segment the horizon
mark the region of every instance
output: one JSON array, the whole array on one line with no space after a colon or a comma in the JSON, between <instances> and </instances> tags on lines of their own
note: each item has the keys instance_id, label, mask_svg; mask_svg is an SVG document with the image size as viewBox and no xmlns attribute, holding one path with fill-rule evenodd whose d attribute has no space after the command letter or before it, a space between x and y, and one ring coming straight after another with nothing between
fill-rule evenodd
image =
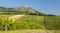
<instances>
[{"instance_id":1,"label":"horizon","mask_svg":"<svg viewBox=\"0 0 60 33\"><path fill-rule=\"evenodd\" d=\"M60 3L59 5L60 1L60 0L1 0L0 2L0 6L9 8L13 8L17 7L26 6L30 7L40 12L47 14L55 14L53 15L57 14L55 15L60 15Z\"/></svg>"}]
</instances>

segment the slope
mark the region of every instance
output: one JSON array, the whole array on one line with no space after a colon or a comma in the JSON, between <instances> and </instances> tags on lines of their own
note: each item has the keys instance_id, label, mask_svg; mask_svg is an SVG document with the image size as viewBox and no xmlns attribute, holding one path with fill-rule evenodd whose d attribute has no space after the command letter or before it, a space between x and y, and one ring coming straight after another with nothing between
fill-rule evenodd
<instances>
[{"instance_id":1,"label":"slope","mask_svg":"<svg viewBox=\"0 0 60 33\"><path fill-rule=\"evenodd\" d=\"M9 14L19 14L30 15L46 15L46 14L39 12L36 10L30 7L27 7L24 6L20 7L12 8L0 7L0 14L6 14L4 15Z\"/></svg>"}]
</instances>

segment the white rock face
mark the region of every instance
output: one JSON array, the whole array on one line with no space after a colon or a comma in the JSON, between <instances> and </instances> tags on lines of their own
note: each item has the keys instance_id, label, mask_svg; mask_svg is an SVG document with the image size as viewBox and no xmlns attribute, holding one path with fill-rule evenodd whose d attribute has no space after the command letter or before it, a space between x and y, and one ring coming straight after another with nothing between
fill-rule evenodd
<instances>
[{"instance_id":1,"label":"white rock face","mask_svg":"<svg viewBox=\"0 0 60 33\"><path fill-rule=\"evenodd\" d=\"M26 5L24 6L21 7L30 7Z\"/></svg>"}]
</instances>

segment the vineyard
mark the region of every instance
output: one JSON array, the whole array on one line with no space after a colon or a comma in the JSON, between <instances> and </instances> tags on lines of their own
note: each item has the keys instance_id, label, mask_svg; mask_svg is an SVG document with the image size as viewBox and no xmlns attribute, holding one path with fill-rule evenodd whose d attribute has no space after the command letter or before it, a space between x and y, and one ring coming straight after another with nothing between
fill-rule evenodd
<instances>
[{"instance_id":1,"label":"vineyard","mask_svg":"<svg viewBox=\"0 0 60 33\"><path fill-rule=\"evenodd\" d=\"M29 15L0 15L0 31L4 31L15 30L21 30L32 29L36 29L49 30L60 30L60 16L41 16Z\"/></svg>"}]
</instances>

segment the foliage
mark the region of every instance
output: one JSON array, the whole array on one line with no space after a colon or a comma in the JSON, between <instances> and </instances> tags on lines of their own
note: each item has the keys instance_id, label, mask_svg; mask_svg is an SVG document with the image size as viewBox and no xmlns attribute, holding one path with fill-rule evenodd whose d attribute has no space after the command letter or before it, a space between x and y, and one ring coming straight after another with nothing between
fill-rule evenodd
<instances>
[{"instance_id":1,"label":"foliage","mask_svg":"<svg viewBox=\"0 0 60 33\"><path fill-rule=\"evenodd\" d=\"M0 29L7 30L5 29L10 30L16 30L20 29L18 30L23 29L45 29L45 27L37 23L32 22L34 21L28 21L30 20L26 21L28 20L23 21L19 20L13 21L8 19L8 17L7 15L4 19L4 15L3 17L0 17L1 26L2 28ZM25 18L27 17L22 17ZM1 20L1 18L2 18L2 19ZM15 23L12 23L13 22Z\"/></svg>"},{"instance_id":2,"label":"foliage","mask_svg":"<svg viewBox=\"0 0 60 33\"><path fill-rule=\"evenodd\" d=\"M45 25L48 30L60 30L60 16L45 16Z\"/></svg>"},{"instance_id":3,"label":"foliage","mask_svg":"<svg viewBox=\"0 0 60 33\"><path fill-rule=\"evenodd\" d=\"M9 16L12 16L12 15L5 15L4 16L3 15L2 16L0 15L0 30L5 30L7 26L7 30L20 30L20 29L42 29L45 30L46 28L47 30L59 30L60 29L60 16L35 16L35 15L26 15L21 18L18 19L16 20L15 21L9 20L9 18L8 18ZM14 23L11 23L14 22ZM6 17L8 17L6 18Z\"/></svg>"}]
</instances>

